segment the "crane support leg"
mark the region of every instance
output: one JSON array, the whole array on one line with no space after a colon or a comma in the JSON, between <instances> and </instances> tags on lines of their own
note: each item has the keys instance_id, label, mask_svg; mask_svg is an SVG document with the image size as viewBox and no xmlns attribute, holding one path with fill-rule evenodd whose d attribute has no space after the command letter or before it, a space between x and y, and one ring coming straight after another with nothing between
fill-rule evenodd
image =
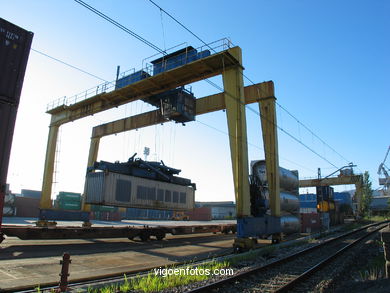
<instances>
[{"instance_id":1,"label":"crane support leg","mask_svg":"<svg viewBox=\"0 0 390 293\"><path fill-rule=\"evenodd\" d=\"M48 209L52 208L51 194L52 190L53 176L54 167L56 151L57 141L59 126L57 125L49 125L49 131L47 147L45 162L44 171L42 190L42 193L40 203L40 209Z\"/></svg>"},{"instance_id":2,"label":"crane support leg","mask_svg":"<svg viewBox=\"0 0 390 293\"><path fill-rule=\"evenodd\" d=\"M249 184L248 161L247 136L245 106L245 102L243 82L242 67L238 66L223 72L223 81L225 93L225 99L229 136L233 174L234 185L237 210L237 217L240 218L250 216L250 203ZM242 65L241 49L237 47L232 49L231 48L231 53Z\"/></svg>"},{"instance_id":3,"label":"crane support leg","mask_svg":"<svg viewBox=\"0 0 390 293\"><path fill-rule=\"evenodd\" d=\"M262 100L259 104L259 108L261 115L261 120L266 166L267 180L269 192L270 208L272 216L280 217L280 200L279 167L278 145L276 113L275 106L276 97L271 97Z\"/></svg>"},{"instance_id":4,"label":"crane support leg","mask_svg":"<svg viewBox=\"0 0 390 293\"><path fill-rule=\"evenodd\" d=\"M280 192L279 163L278 146L277 127L275 103L276 97L269 97L259 102L259 110L261 114L261 120L266 166L267 180L268 186L271 217L276 217L273 219L278 219L280 216ZM272 234L272 240L278 243L281 239L281 233L277 232ZM276 227L281 225L277 221Z\"/></svg>"},{"instance_id":5,"label":"crane support leg","mask_svg":"<svg viewBox=\"0 0 390 293\"><path fill-rule=\"evenodd\" d=\"M93 165L97 160L100 142L100 137L92 137L91 140L89 152L87 167L92 167ZM91 211L91 208L89 204L86 204L84 198L83 199L82 206L82 210L86 212L87 212ZM84 195L85 193L85 189L86 187L84 185Z\"/></svg>"}]
</instances>

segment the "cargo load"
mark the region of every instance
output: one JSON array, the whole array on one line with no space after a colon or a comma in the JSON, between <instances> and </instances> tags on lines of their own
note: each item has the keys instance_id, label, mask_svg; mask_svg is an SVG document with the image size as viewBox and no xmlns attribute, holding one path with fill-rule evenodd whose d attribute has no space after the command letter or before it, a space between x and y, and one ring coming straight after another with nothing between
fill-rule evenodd
<instances>
[{"instance_id":1,"label":"cargo load","mask_svg":"<svg viewBox=\"0 0 390 293\"><path fill-rule=\"evenodd\" d=\"M86 178L85 195L85 202L89 204L112 206L143 208L178 210L188 210L194 208L194 195L196 187L194 183L189 179L176 176L182 171L167 166L162 162L151 162L140 159L134 159L135 155L125 163L112 163L103 161L95 163L93 167L89 168Z\"/></svg>"}]
</instances>

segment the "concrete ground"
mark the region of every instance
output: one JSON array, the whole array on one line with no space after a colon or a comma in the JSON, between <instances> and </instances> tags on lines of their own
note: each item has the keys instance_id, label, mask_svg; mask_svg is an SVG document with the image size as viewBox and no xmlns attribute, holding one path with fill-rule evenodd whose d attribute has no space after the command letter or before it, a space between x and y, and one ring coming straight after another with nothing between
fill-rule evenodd
<instances>
[{"instance_id":1,"label":"concrete ground","mask_svg":"<svg viewBox=\"0 0 390 293\"><path fill-rule=\"evenodd\" d=\"M131 241L125 238L109 239L67 240L22 240L12 237L6 238L0 246L0 290L14 290L18 288L35 286L39 284L58 283L61 267L59 263L64 252L68 252L71 256L72 262L70 266L70 281L99 276L129 272L206 257L223 254L231 251L234 235L226 235L206 233L205 234L168 236L162 241L152 240L145 243L140 241ZM94 221L96 225L150 225L197 225L205 222L177 222L167 221L163 222L157 221L134 221L114 222ZM5 218L4 224L19 225L32 225L36 219L16 218ZM70 222L59 222L58 225L70 225ZM82 223L71 222L72 227ZM213 220L212 224L216 224Z\"/></svg>"}]
</instances>

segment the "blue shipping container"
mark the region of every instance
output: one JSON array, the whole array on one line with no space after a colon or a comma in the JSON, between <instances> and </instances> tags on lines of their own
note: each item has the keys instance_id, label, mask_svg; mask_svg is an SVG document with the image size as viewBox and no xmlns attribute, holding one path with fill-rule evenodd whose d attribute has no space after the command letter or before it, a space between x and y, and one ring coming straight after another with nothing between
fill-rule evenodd
<instances>
[{"instance_id":1,"label":"blue shipping container","mask_svg":"<svg viewBox=\"0 0 390 293\"><path fill-rule=\"evenodd\" d=\"M352 199L350 193L346 192L334 192L334 200L340 203L341 204L346 204L352 206Z\"/></svg>"}]
</instances>

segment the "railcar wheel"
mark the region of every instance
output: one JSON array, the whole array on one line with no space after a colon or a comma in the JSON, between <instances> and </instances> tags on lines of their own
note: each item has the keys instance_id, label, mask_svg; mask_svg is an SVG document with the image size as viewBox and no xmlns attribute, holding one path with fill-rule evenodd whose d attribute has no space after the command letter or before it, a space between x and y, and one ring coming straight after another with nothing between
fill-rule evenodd
<instances>
[{"instance_id":1,"label":"railcar wheel","mask_svg":"<svg viewBox=\"0 0 390 293\"><path fill-rule=\"evenodd\" d=\"M160 241L164 239L165 237L165 233L160 233L162 234L157 234L156 237L156 239Z\"/></svg>"},{"instance_id":2,"label":"railcar wheel","mask_svg":"<svg viewBox=\"0 0 390 293\"><path fill-rule=\"evenodd\" d=\"M146 233L142 233L140 236L141 241L145 242L149 240L150 236L150 235Z\"/></svg>"}]
</instances>

